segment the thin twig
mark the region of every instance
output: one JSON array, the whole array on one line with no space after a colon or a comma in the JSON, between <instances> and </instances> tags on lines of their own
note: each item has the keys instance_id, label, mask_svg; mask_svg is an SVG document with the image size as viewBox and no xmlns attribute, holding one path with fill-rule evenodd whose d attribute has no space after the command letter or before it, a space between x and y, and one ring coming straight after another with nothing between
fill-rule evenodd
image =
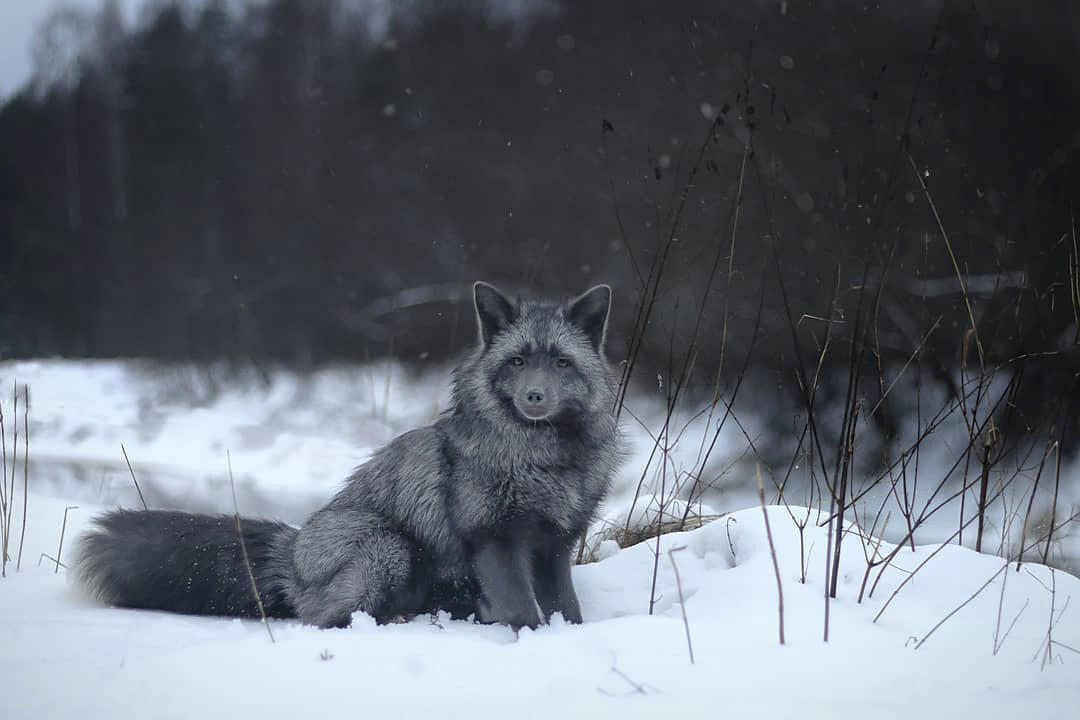
<instances>
[{"instance_id":1,"label":"thin twig","mask_svg":"<svg viewBox=\"0 0 1080 720\"><path fill-rule=\"evenodd\" d=\"M68 513L71 509L78 509L78 506L69 506L65 508L64 513L62 527L56 559L56 565L54 570L54 574L58 573L60 566L60 559L62 556L62 550L66 529L66 525Z\"/></svg>"},{"instance_id":2,"label":"thin twig","mask_svg":"<svg viewBox=\"0 0 1080 720\"><path fill-rule=\"evenodd\" d=\"M28 454L29 450L28 419L29 398L28 391L28 386L24 384L24 487L22 521L21 527L19 548L17 560L17 571L21 570L21 562L27 522L28 498Z\"/></svg>"},{"instance_id":3,"label":"thin twig","mask_svg":"<svg viewBox=\"0 0 1080 720\"><path fill-rule=\"evenodd\" d=\"M1008 573L1006 573L1003 579L996 616L995 628L993 640L993 656L997 654L999 648L999 644L998 640L1000 631L1005 592L1007 583Z\"/></svg>"},{"instance_id":4,"label":"thin twig","mask_svg":"<svg viewBox=\"0 0 1080 720\"><path fill-rule=\"evenodd\" d=\"M969 295L952 246L937 208L911 154L907 153L908 159L914 174L932 211L943 239L961 290L961 294L964 301L980 362L980 368L985 368L985 358L982 344L979 336Z\"/></svg>"},{"instance_id":5,"label":"thin twig","mask_svg":"<svg viewBox=\"0 0 1080 720\"><path fill-rule=\"evenodd\" d=\"M760 471L760 466L756 466L756 475L760 502L764 518L766 532L776 579L778 594L778 607L779 641L781 645L785 645L784 620L784 611L782 585L776 552L766 508L764 488Z\"/></svg>"},{"instance_id":6,"label":"thin twig","mask_svg":"<svg viewBox=\"0 0 1080 720\"><path fill-rule=\"evenodd\" d=\"M1020 542L1021 549L1023 547L1026 537L1034 502L1045 465L1051 451L1056 443L1050 443L1046 448L1038 469L1029 500L1021 531ZM1016 566L1016 571L1019 572L1023 558L1018 556ZM1053 524L1053 520L1051 518L1051 528Z\"/></svg>"},{"instance_id":7,"label":"thin twig","mask_svg":"<svg viewBox=\"0 0 1080 720\"><path fill-rule=\"evenodd\" d=\"M939 315L933 324L922 337L913 351L908 357L904 364L885 390L881 394L878 400L869 414L871 416L875 415L880 406L884 403L896 384L904 374L910 364L914 360L929 337L939 325L943 316Z\"/></svg>"},{"instance_id":8,"label":"thin twig","mask_svg":"<svg viewBox=\"0 0 1080 720\"><path fill-rule=\"evenodd\" d=\"M668 553L675 576L679 598L681 612L685 630L688 650L689 659L691 664L695 663L691 640L691 636L682 588L680 575L674 557L674 553L687 549L685 545L674 548L669 548Z\"/></svg>"},{"instance_id":9,"label":"thin twig","mask_svg":"<svg viewBox=\"0 0 1080 720\"><path fill-rule=\"evenodd\" d=\"M1061 472L1061 446L1059 441L1056 445L1056 463L1055 482L1050 521L1051 532L1047 537L1046 543L1042 557L1042 564L1046 565L1053 539L1052 530L1056 516L1060 484ZM1064 437L1064 431L1062 431L1062 437Z\"/></svg>"},{"instance_id":10,"label":"thin twig","mask_svg":"<svg viewBox=\"0 0 1080 720\"><path fill-rule=\"evenodd\" d=\"M1046 637L1046 651L1040 669L1043 670L1049 661L1052 665L1053 649L1053 638L1052 634L1057 623L1054 619L1054 615L1056 606L1056 574L1054 568L1050 568L1051 582L1052 586L1051 593L1051 600L1048 625ZM1061 614L1064 614L1064 607ZM1068 601L1066 600L1066 608Z\"/></svg>"},{"instance_id":11,"label":"thin twig","mask_svg":"<svg viewBox=\"0 0 1080 720\"><path fill-rule=\"evenodd\" d=\"M661 469L661 486L659 500L659 506L657 510L657 525L655 538L656 544L654 555L648 615L653 615L656 598L656 588L659 565L660 541L663 528L663 516L665 505L665 498L669 450L667 433L669 429L672 407L669 403L669 408L663 431L664 435L663 458Z\"/></svg>"},{"instance_id":12,"label":"thin twig","mask_svg":"<svg viewBox=\"0 0 1080 720\"><path fill-rule=\"evenodd\" d=\"M123 443L121 443L121 449L132 479L145 511L148 507L137 480L127 453Z\"/></svg>"},{"instance_id":13,"label":"thin twig","mask_svg":"<svg viewBox=\"0 0 1080 720\"><path fill-rule=\"evenodd\" d=\"M722 329L718 366L718 375L723 369L725 353L728 338L729 308L736 244L737 231L743 191L746 166L750 151L750 142L745 142L737 187L728 258L727 282L725 292Z\"/></svg>"},{"instance_id":14,"label":"thin twig","mask_svg":"<svg viewBox=\"0 0 1080 720\"><path fill-rule=\"evenodd\" d=\"M13 428L12 463L10 485L7 493L8 499L6 523L6 530L10 534L12 522L12 517L15 482L17 471L17 447L18 431L17 427L18 409L18 405L17 382L13 384L13 412L12 416ZM11 548L9 541L5 541L5 562L7 559L7 550Z\"/></svg>"},{"instance_id":15,"label":"thin twig","mask_svg":"<svg viewBox=\"0 0 1080 720\"><path fill-rule=\"evenodd\" d=\"M626 359L620 379L614 407L617 419L620 416L631 377L634 368L644 340L644 336L655 306L662 276L672 247L678 240L677 235L696 177L704 163L705 155L716 132L717 123L715 120L710 126L706 135L699 148L695 163L691 168L671 215L671 221L665 241L650 266L649 274L641 291L633 325L634 330L631 335Z\"/></svg>"},{"instance_id":16,"label":"thin twig","mask_svg":"<svg viewBox=\"0 0 1080 720\"><path fill-rule=\"evenodd\" d=\"M964 607L973 600L1000 575L1006 572L1013 559L1007 557L1001 568L961 604L950 612L923 636L916 646L916 650L923 645L935 631L943 625ZM899 590L899 586L874 619L875 623ZM1063 526L1080 518L1080 510L1058 526ZM1044 535L1033 541L1032 546L1033 547L1044 541ZM922 563L920 567L930 560L938 552L936 551ZM1017 555L1022 556L1026 549L1022 545ZM939 550L951 541L951 538L939 548ZM914 576L914 571L904 582ZM1051 569L1052 577L1054 571Z\"/></svg>"},{"instance_id":17,"label":"thin twig","mask_svg":"<svg viewBox=\"0 0 1080 720\"><path fill-rule=\"evenodd\" d=\"M242 555L260 616L272 643L276 642L273 635L257 586L245 544L235 490L235 486L231 462L231 454L227 449L227 459L232 497L234 502L235 520Z\"/></svg>"},{"instance_id":18,"label":"thin twig","mask_svg":"<svg viewBox=\"0 0 1080 720\"><path fill-rule=\"evenodd\" d=\"M980 481L978 512L978 520L975 549L976 553L982 551L982 541L984 532L987 504L986 499L989 481L989 474L992 464L990 460L990 452L996 438L996 429L993 422L993 415L988 415L989 426L984 435L982 465Z\"/></svg>"},{"instance_id":19,"label":"thin twig","mask_svg":"<svg viewBox=\"0 0 1080 720\"><path fill-rule=\"evenodd\" d=\"M13 507L14 503L14 486L17 469L17 413L18 407L17 380L13 385L13 434L10 490L8 485L7 472L6 439L3 423L3 414L0 410L0 438L3 442L3 473L0 477L0 497L3 501L0 505L0 533L2 533L2 543L0 543L0 577L6 577L6 567L9 560L10 539Z\"/></svg>"},{"instance_id":20,"label":"thin twig","mask_svg":"<svg viewBox=\"0 0 1080 720\"><path fill-rule=\"evenodd\" d=\"M1001 619L1003 608L1005 592L1009 573L1006 572L1002 578L1002 586L1000 594L993 641L993 655L996 656L1021 615L1026 609L1030 601L1030 597L1026 599L1024 604L1013 619L1002 637L1000 634Z\"/></svg>"},{"instance_id":21,"label":"thin twig","mask_svg":"<svg viewBox=\"0 0 1080 720\"><path fill-rule=\"evenodd\" d=\"M60 562L58 558L55 558L44 552L40 554L39 559L37 564L39 568L40 567L42 559L47 559L56 563L61 567L67 568L66 564Z\"/></svg>"},{"instance_id":22,"label":"thin twig","mask_svg":"<svg viewBox=\"0 0 1080 720\"><path fill-rule=\"evenodd\" d=\"M649 695L647 686L632 679L624 672L618 668L613 658L613 663L610 671L625 681L633 689L632 692L641 695ZM611 695L601 688L600 693Z\"/></svg>"},{"instance_id":23,"label":"thin twig","mask_svg":"<svg viewBox=\"0 0 1080 720\"><path fill-rule=\"evenodd\" d=\"M1072 252L1069 257L1070 283L1070 297L1074 318L1074 344L1080 343L1080 245L1078 245L1075 219L1071 207L1070 213L1072 244Z\"/></svg>"},{"instance_id":24,"label":"thin twig","mask_svg":"<svg viewBox=\"0 0 1080 720\"><path fill-rule=\"evenodd\" d=\"M959 605L951 611L928 631L916 645L914 649L919 649L929 638L933 633L972 601L1000 575L1007 570L1008 564L1007 563L965 600Z\"/></svg>"},{"instance_id":25,"label":"thin twig","mask_svg":"<svg viewBox=\"0 0 1080 720\"><path fill-rule=\"evenodd\" d=\"M1052 632L1061 621L1071 601L1071 594L1066 599L1056 619L1050 618L1049 632L1047 636L1040 642L1040 646L1032 660L1033 662L1043 650L1044 645L1046 647L1048 656L1053 645L1059 645L1060 643L1052 638ZM1056 580L1054 588L1047 588L1047 592L1052 593L1051 602L1051 614L1054 610L1054 594L1056 594ZM1043 662L1050 658L1046 657Z\"/></svg>"},{"instance_id":26,"label":"thin twig","mask_svg":"<svg viewBox=\"0 0 1080 720\"><path fill-rule=\"evenodd\" d=\"M2 469L0 473L0 577L6 577L6 570L8 543L10 534L6 519L8 503L6 488L7 466L6 430L2 408L2 402L0 402L0 452L3 460Z\"/></svg>"},{"instance_id":27,"label":"thin twig","mask_svg":"<svg viewBox=\"0 0 1080 720\"><path fill-rule=\"evenodd\" d=\"M1031 598L1026 599L1024 604L1013 619L1005 633L1001 638L1000 643L995 645L994 655L1003 647L1004 643L1022 614L1028 606ZM1008 573L1005 574L1007 577Z\"/></svg>"}]
</instances>

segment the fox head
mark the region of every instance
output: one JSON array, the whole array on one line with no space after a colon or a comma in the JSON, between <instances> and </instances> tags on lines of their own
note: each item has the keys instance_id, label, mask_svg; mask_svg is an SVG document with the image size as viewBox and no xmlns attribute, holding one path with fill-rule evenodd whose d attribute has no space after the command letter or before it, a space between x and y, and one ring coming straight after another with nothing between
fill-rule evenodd
<instances>
[{"instance_id":1,"label":"fox head","mask_svg":"<svg viewBox=\"0 0 1080 720\"><path fill-rule=\"evenodd\" d=\"M478 354L467 370L472 400L497 407L519 421L532 424L564 425L585 414L610 411L612 400L609 371L603 355L612 291L608 285L599 285L564 303L523 300L509 297L490 284L478 281L474 286L474 303L477 317L479 340Z\"/></svg>"}]
</instances>

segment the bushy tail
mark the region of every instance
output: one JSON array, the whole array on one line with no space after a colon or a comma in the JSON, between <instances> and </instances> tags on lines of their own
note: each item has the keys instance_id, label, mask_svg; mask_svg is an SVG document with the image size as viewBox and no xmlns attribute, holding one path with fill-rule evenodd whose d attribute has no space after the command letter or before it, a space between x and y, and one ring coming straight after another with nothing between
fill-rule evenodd
<instances>
[{"instance_id":1,"label":"bushy tail","mask_svg":"<svg viewBox=\"0 0 1080 720\"><path fill-rule=\"evenodd\" d=\"M80 539L74 570L84 587L103 602L124 607L164 610L188 614L260 617L238 536L235 518L226 514L215 516L156 510L133 511L120 509L96 517L96 527ZM298 531L284 523L241 518L245 550L267 616L292 617L296 614L286 594L292 580L291 551Z\"/></svg>"}]
</instances>

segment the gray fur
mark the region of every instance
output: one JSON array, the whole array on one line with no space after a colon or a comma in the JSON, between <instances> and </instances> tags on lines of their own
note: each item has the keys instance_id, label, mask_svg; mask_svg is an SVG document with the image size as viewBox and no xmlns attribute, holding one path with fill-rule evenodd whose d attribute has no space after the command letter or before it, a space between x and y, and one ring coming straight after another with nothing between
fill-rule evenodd
<instances>
[{"instance_id":1,"label":"gray fur","mask_svg":"<svg viewBox=\"0 0 1080 720\"><path fill-rule=\"evenodd\" d=\"M347 626L356 611L366 612L381 622L443 608L456 617L474 615L481 621L535 627L558 611L571 623L583 620L570 573L576 542L586 530L622 458L621 438L614 415L615 379L602 353L611 296L608 286L599 286L564 304L508 298L489 284L475 283L474 294L480 343L453 374L452 406L433 425L409 431L390 442L350 476L342 490L299 529L267 521L243 520L246 547L267 612L323 627ZM118 511L99 518L97 530L82 540L76 566L78 577L97 597L111 604L186 612L254 616L255 609L232 518L154 511Z\"/></svg>"},{"instance_id":2,"label":"gray fur","mask_svg":"<svg viewBox=\"0 0 1080 720\"><path fill-rule=\"evenodd\" d=\"M119 509L97 517L97 530L84 536L78 548L74 566L78 577L91 593L107 603L139 608L163 609L192 614L258 617L258 611L238 540L235 517L225 515L211 516L160 510L136 511ZM289 578L286 571L297 530L285 524L262 520L242 519L245 549L267 614L278 617L290 617L286 595Z\"/></svg>"}]
</instances>

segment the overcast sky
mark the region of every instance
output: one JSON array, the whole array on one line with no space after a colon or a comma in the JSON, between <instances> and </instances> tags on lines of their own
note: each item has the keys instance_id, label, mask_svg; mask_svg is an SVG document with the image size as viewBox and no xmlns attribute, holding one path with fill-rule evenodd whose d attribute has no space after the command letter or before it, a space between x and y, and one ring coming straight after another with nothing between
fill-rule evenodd
<instances>
[{"instance_id":1,"label":"overcast sky","mask_svg":"<svg viewBox=\"0 0 1080 720\"><path fill-rule=\"evenodd\" d=\"M0 102L6 99L29 80L32 69L30 50L30 40L43 19L56 7L63 5L95 9L101 6L103 0L0 0ZM142 4L143 0L119 0L126 21L130 26L135 16L135 8Z\"/></svg>"}]
</instances>

